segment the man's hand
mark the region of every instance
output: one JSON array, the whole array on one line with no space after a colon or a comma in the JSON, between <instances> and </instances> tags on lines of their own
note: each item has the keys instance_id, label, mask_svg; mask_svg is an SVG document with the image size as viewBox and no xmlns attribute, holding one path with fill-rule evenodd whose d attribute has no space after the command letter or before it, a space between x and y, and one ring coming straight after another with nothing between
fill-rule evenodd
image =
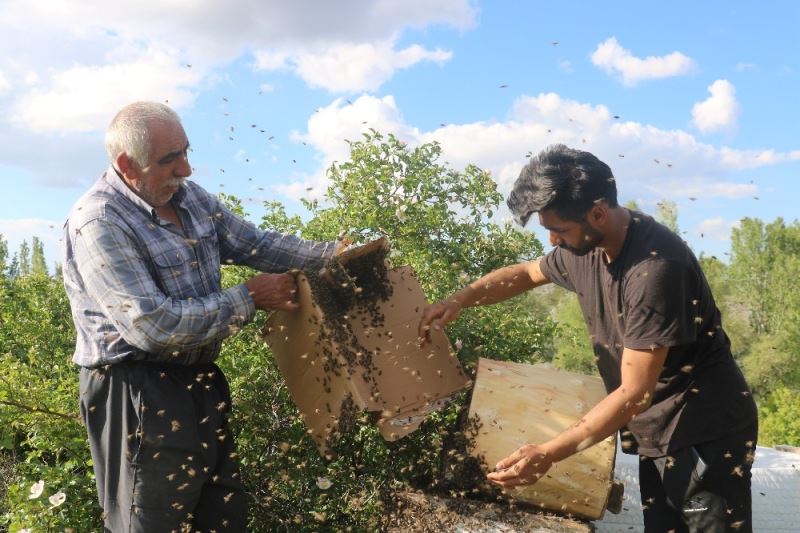
<instances>
[{"instance_id":1,"label":"man's hand","mask_svg":"<svg viewBox=\"0 0 800 533\"><path fill-rule=\"evenodd\" d=\"M343 236L337 240L335 246L334 252L333 256L338 256L354 243L346 236Z\"/></svg>"},{"instance_id":2,"label":"man's hand","mask_svg":"<svg viewBox=\"0 0 800 533\"><path fill-rule=\"evenodd\" d=\"M492 482L504 488L508 488L523 485L535 484L541 477L545 475L552 465L553 461L545 449L539 445L528 444L523 446L510 455L497 463L495 471L488 474L487 478Z\"/></svg>"},{"instance_id":3,"label":"man's hand","mask_svg":"<svg viewBox=\"0 0 800 533\"><path fill-rule=\"evenodd\" d=\"M297 287L294 275L290 273L275 274L267 273L262 273L245 282L245 286L247 287L257 309L268 310L272 310L293 311L299 309L300 305L296 301L296 297Z\"/></svg>"},{"instance_id":4,"label":"man's hand","mask_svg":"<svg viewBox=\"0 0 800 533\"><path fill-rule=\"evenodd\" d=\"M430 329L440 330L459 316L463 308L455 299L450 298L429 306L424 309L422 318L418 327L418 335L422 345L430 341Z\"/></svg>"}]
</instances>

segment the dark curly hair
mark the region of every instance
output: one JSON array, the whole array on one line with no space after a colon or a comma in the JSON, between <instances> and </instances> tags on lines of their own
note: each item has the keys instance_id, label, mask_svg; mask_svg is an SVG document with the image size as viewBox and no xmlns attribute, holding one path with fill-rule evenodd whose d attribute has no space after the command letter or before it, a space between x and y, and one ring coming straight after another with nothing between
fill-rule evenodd
<instances>
[{"instance_id":1,"label":"dark curly hair","mask_svg":"<svg viewBox=\"0 0 800 533\"><path fill-rule=\"evenodd\" d=\"M598 201L603 200L611 207L618 207L615 180L609 166L590 153L573 149L561 144L555 144L548 147L530 160L520 173L507 200L507 204L518 223L524 227L532 214L547 209L553 209L560 219L578 222L582 222L586 214Z\"/></svg>"}]
</instances>

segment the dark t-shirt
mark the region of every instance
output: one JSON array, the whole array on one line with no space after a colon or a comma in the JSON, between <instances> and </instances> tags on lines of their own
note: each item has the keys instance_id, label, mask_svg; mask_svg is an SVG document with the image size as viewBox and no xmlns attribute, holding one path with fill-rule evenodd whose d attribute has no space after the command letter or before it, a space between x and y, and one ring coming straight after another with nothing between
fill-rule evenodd
<instances>
[{"instance_id":1,"label":"dark t-shirt","mask_svg":"<svg viewBox=\"0 0 800 533\"><path fill-rule=\"evenodd\" d=\"M623 430L624 451L654 457L663 456L673 450L725 436L752 423L756 417L755 405L743 376L731 355L729 339L722 328L721 317L699 263L687 245L672 231L642 213L631 211L631 220L621 252L612 263L606 263L603 251L598 248L581 257L557 247L541 260L541 270L550 281L577 294L590 335L599 371L608 393L619 387L621 380L620 366L623 348L644 350L668 346L668 354L654 392L651 406L628 423L627 427L636 443L626 442Z\"/></svg>"}]
</instances>

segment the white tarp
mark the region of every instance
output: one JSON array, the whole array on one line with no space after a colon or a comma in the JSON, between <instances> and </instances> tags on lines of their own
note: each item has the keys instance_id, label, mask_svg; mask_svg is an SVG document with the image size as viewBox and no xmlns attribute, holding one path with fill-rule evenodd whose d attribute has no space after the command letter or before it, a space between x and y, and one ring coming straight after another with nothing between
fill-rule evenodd
<instances>
[{"instance_id":1,"label":"white tarp","mask_svg":"<svg viewBox=\"0 0 800 533\"><path fill-rule=\"evenodd\" d=\"M800 533L800 454L758 446L752 470L753 532L786 533ZM616 515L606 512L602 520L594 522L597 533L629 533L643 530L638 480L638 456L625 454L618 449L615 470L615 478L625 484L625 489L622 512Z\"/></svg>"}]
</instances>

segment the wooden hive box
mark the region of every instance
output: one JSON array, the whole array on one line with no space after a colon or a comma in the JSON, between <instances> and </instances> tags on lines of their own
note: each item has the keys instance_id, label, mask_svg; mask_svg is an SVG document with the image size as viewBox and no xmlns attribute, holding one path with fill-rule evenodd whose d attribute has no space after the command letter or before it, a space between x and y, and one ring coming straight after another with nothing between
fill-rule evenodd
<instances>
[{"instance_id":1,"label":"wooden hive box","mask_svg":"<svg viewBox=\"0 0 800 533\"><path fill-rule=\"evenodd\" d=\"M469 412L470 420L477 416L480 425L470 452L491 467L524 444L545 442L575 423L607 394L600 378L555 369L542 365L531 365L480 358ZM535 484L507 491L514 499L551 511L595 520L602 517L607 506L612 485L616 448L616 434L552 466L549 472Z\"/></svg>"}]
</instances>

